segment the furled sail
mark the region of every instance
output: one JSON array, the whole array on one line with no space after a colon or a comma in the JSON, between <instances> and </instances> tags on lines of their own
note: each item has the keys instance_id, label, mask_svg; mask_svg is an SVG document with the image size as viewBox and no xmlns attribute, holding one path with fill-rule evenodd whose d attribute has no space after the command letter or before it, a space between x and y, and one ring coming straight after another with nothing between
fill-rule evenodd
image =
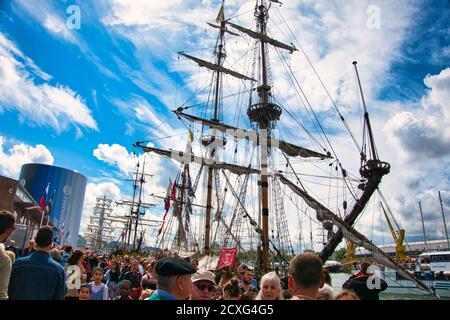
<instances>
[{"instance_id":1,"label":"furled sail","mask_svg":"<svg viewBox=\"0 0 450 320\"><path fill-rule=\"evenodd\" d=\"M228 134L237 138L242 138L248 140L253 140L258 146L260 143L260 135L254 131L250 131L209 120L190 115L178 111L174 111L177 115L193 122L197 122L215 129ZM280 140L269 138L266 139L268 146L276 147L283 151L286 155L293 157L299 157L308 158L313 157L323 159L328 158L332 158L330 154L324 154Z\"/></svg>"},{"instance_id":2,"label":"furled sail","mask_svg":"<svg viewBox=\"0 0 450 320\"><path fill-rule=\"evenodd\" d=\"M200 67L204 67L214 71L218 71L232 76L239 79L245 80L256 81L256 80L247 76L241 74L232 70L228 69L216 64L197 58L186 54L181 52L178 53L181 55L197 63Z\"/></svg>"},{"instance_id":3,"label":"furled sail","mask_svg":"<svg viewBox=\"0 0 450 320\"><path fill-rule=\"evenodd\" d=\"M253 31L249 29L240 26L229 22L227 22L227 24L236 29L248 35L253 38L270 44L276 47L290 51L291 53L298 50L294 47L289 45L287 45L279 41L269 37L267 35Z\"/></svg>"},{"instance_id":4,"label":"furled sail","mask_svg":"<svg viewBox=\"0 0 450 320\"><path fill-rule=\"evenodd\" d=\"M219 29L224 32L228 33L234 36L239 36L239 34L233 32L227 29L217 25L207 22L208 25L214 28Z\"/></svg>"},{"instance_id":5,"label":"furled sail","mask_svg":"<svg viewBox=\"0 0 450 320\"><path fill-rule=\"evenodd\" d=\"M164 150L150 147L142 146L138 141L134 146L139 148L145 152L151 152L171 158L181 163L192 163L192 162L207 166L214 169L222 169L227 170L237 175L248 174L260 174L260 170L242 166L220 162L216 160L212 159L208 159L196 156L193 154L185 153L180 151L170 150Z\"/></svg>"},{"instance_id":6,"label":"furled sail","mask_svg":"<svg viewBox=\"0 0 450 320\"><path fill-rule=\"evenodd\" d=\"M336 215L330 210L321 204L320 203L282 175L277 173L276 175L282 183L288 186L290 189L303 198L306 203L312 208L316 210L318 221L330 221L342 231L344 237L356 245L362 247L371 252L373 256L378 262L387 267L395 270L404 278L414 282L418 287L423 289L433 295L436 295L434 289L429 287L413 275L409 273L402 267L396 263L385 253L363 235L354 229L347 223Z\"/></svg>"}]
</instances>

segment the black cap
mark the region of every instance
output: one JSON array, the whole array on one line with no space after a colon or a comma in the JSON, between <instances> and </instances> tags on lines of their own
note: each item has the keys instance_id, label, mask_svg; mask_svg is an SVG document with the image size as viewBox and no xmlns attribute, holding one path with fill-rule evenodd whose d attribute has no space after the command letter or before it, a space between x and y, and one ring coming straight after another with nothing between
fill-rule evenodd
<instances>
[{"instance_id":1,"label":"black cap","mask_svg":"<svg viewBox=\"0 0 450 320\"><path fill-rule=\"evenodd\" d=\"M181 275L192 274L198 271L190 263L182 259L174 257L171 257L162 259L156 264L155 269L157 275L166 276L176 276Z\"/></svg>"}]
</instances>

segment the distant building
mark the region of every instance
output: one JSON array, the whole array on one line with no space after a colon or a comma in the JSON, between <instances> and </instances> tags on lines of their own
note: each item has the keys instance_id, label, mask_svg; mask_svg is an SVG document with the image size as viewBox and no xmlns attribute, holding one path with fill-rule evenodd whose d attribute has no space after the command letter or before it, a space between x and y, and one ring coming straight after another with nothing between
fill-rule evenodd
<instances>
[{"instance_id":1,"label":"distant building","mask_svg":"<svg viewBox=\"0 0 450 320\"><path fill-rule=\"evenodd\" d=\"M421 241L417 242L411 242L405 243L406 247L406 253L410 255L416 255L428 251L444 251L449 250L447 241L446 239L442 240L428 240L426 247L425 242ZM395 256L395 244L384 245L378 246L379 248L390 255ZM370 252L363 248L357 248L356 251L355 257L366 257L370 256Z\"/></svg>"},{"instance_id":2,"label":"distant building","mask_svg":"<svg viewBox=\"0 0 450 320\"><path fill-rule=\"evenodd\" d=\"M10 239L15 241L17 247L21 248L25 247L29 239L33 238L37 232L42 221L44 225L54 226L51 221L47 221L47 218L42 219L42 214L39 205L19 181L2 176L0 176L0 210L6 210L12 212L16 217L16 228Z\"/></svg>"},{"instance_id":3,"label":"distant building","mask_svg":"<svg viewBox=\"0 0 450 320\"><path fill-rule=\"evenodd\" d=\"M50 218L59 231L55 236L59 244L69 244L76 248L78 239L85 193L87 182L87 178L79 173L59 167L41 164L25 164L22 167L19 179L20 183L27 189L36 202L40 202L40 198L44 197L46 203L51 203Z\"/></svg>"}]
</instances>

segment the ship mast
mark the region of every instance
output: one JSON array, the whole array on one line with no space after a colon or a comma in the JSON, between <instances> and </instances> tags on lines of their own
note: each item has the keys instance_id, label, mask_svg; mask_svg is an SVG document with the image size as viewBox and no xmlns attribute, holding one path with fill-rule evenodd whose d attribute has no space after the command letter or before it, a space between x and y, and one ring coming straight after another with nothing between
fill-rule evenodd
<instances>
[{"instance_id":1,"label":"ship mast","mask_svg":"<svg viewBox=\"0 0 450 320\"><path fill-rule=\"evenodd\" d=\"M447 248L450 249L450 242L448 233L447 228L445 216L443 205L442 199L441 197L441 193L442 192L438 191L439 199L441 208L442 218L443 216L444 229L447 242Z\"/></svg>"},{"instance_id":2,"label":"ship mast","mask_svg":"<svg viewBox=\"0 0 450 320\"><path fill-rule=\"evenodd\" d=\"M386 162L380 161L376 149L375 142L368 112L357 67L357 61L353 62L364 109L364 122L367 133L368 144L370 149L368 159L364 151L361 152L361 162L360 175L367 181L358 187L363 190L363 193L356 202L349 214L344 217L344 222L351 226L353 226L357 218L361 213L381 182L383 176L390 172L390 164ZM343 238L343 232L339 229L331 238L322 250L319 255L324 263L330 256L331 256ZM366 141L362 144L365 145Z\"/></svg>"},{"instance_id":3,"label":"ship mast","mask_svg":"<svg viewBox=\"0 0 450 320\"><path fill-rule=\"evenodd\" d=\"M276 121L280 118L282 111L280 107L270 102L271 92L271 86L268 84L267 45L265 36L267 36L267 23L269 18L268 9L265 4L265 0L258 0L255 10L255 16L257 20L258 32L262 35L259 39L260 51L260 64L259 85L257 89L259 100L257 104L251 105L248 109L247 113L251 122L256 123L261 135L266 134L266 141L260 141L261 145L260 152L260 159L261 171L259 184L261 195L262 238L261 251L262 270L265 274L270 269L269 260L269 204L268 181L268 160L270 150L267 145L267 140L271 135L271 131L275 126Z\"/></svg>"},{"instance_id":4,"label":"ship mast","mask_svg":"<svg viewBox=\"0 0 450 320\"><path fill-rule=\"evenodd\" d=\"M207 200L205 218L205 229L203 255L209 255L210 251L211 225L211 215L213 190L213 183L214 169L209 166L207 176ZM224 18L224 0L223 2L217 18L216 22L220 23L220 28L219 37L216 49L216 66L222 66L226 56L224 48L225 43L224 36L226 28L226 22ZM211 121L218 123L220 123L219 116L219 101L222 85L222 72L219 70L215 70L215 76L214 103ZM208 150L208 156L214 159L216 156L216 148L207 148L216 140L216 131L212 128L212 135L207 135L202 137L202 143ZM225 140L223 142L225 145Z\"/></svg>"}]
</instances>

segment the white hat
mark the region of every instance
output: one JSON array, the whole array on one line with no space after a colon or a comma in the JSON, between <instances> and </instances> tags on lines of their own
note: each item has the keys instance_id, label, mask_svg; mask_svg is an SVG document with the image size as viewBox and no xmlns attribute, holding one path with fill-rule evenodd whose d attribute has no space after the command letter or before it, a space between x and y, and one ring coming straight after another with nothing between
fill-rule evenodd
<instances>
[{"instance_id":1,"label":"white hat","mask_svg":"<svg viewBox=\"0 0 450 320\"><path fill-rule=\"evenodd\" d=\"M214 284L215 286L215 276L212 272L204 270L199 270L194 274L192 275L191 279L193 283L201 280L208 281Z\"/></svg>"}]
</instances>

